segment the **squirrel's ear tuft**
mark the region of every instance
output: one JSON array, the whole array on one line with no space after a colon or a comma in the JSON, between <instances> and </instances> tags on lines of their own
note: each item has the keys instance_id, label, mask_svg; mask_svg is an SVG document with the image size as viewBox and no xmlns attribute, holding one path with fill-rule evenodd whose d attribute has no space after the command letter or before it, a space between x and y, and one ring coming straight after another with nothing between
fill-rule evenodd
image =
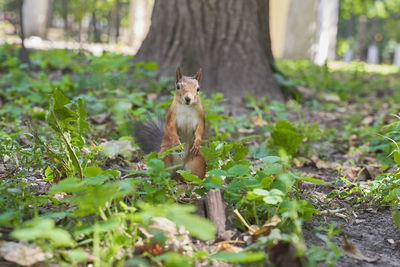
<instances>
[{"instance_id":1,"label":"squirrel's ear tuft","mask_svg":"<svg viewBox=\"0 0 400 267\"><path fill-rule=\"evenodd\" d=\"M176 72L176 82L178 82L183 76L182 72L181 71L180 67L177 67Z\"/></svg>"},{"instance_id":2,"label":"squirrel's ear tuft","mask_svg":"<svg viewBox=\"0 0 400 267\"><path fill-rule=\"evenodd\" d=\"M202 70L200 67L199 69L195 76L193 77L199 82L201 77L202 71Z\"/></svg>"}]
</instances>

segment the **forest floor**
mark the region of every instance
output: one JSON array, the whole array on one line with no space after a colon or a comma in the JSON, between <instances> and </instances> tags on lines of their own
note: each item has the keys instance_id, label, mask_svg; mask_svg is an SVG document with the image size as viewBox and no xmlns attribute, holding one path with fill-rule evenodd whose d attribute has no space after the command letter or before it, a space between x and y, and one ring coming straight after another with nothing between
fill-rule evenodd
<instances>
[{"instance_id":1,"label":"forest floor","mask_svg":"<svg viewBox=\"0 0 400 267\"><path fill-rule=\"evenodd\" d=\"M324 242L312 233L317 226L333 224L342 231L340 235L335 236L333 240L343 251L344 245L343 235L347 237L347 241L351 241L359 251L362 259L356 259L345 254L337 261L335 266L400 266L400 228L394 224L392 217L392 207L388 204L368 203L369 198L363 199L362 190L351 190L355 187L360 186L367 188L380 174L385 173L395 172L394 168L384 164L376 158L376 154L359 148L365 144L363 131L370 126L379 124L379 121L391 121L393 111L398 111L399 105L390 105L380 93L373 92L344 105L338 104L337 108L320 112L302 106L303 120L311 122L318 122L319 127L334 128L343 133L349 130L349 126L363 130L349 134L349 138L341 139L348 143L323 141L312 145L310 150L314 150L311 154L311 159L297 165L294 170L303 174L329 182L328 185L303 184L303 194L322 212L326 212L322 215L317 215L311 220L305 223L304 228L305 240L308 246L314 245L321 246ZM349 124L349 118L359 116L357 124ZM326 196L335 191L335 196L327 198ZM390 95L394 92L387 88L386 92ZM372 134L379 136L379 130ZM310 89L302 88L306 93ZM371 108L379 106L378 110ZM311 91L307 96L312 97ZM369 145L373 147L373 140Z\"/></svg>"},{"instance_id":2,"label":"forest floor","mask_svg":"<svg viewBox=\"0 0 400 267\"><path fill-rule=\"evenodd\" d=\"M211 259L228 262L214 264L223 266L235 263L264 266L272 261L277 267L291 257L297 265L296 254L288 250L278 251L280 242L292 243L301 252L303 235L307 248L303 252L310 266L400 266L400 230L396 210L400 196L398 166L400 159L397 145L400 140L398 117L392 115L400 112L400 87L398 71L390 66L372 66L361 63L347 64L336 62L320 67L305 61L278 61L277 65L285 75L277 74L277 79L286 92L292 93L295 87L300 93L284 103L271 102L250 96L235 104L224 102L222 95L214 94L203 99L209 131L203 146L209 167L207 178L203 182L187 175L187 187L178 185L170 179L156 155L145 160L132 139L132 121L147 116L147 112L164 115L170 103L172 78L155 79L155 63L132 63L131 57L105 53L100 56L63 50L31 51L31 66L18 62L18 50L12 45L2 45L0 51L0 154L0 266L29 265L41 266L44 261L52 266L96 264L113 266L117 261L125 266L149 266L165 263L175 266L176 262L196 263L207 267ZM223 189L227 203L228 238L238 243L218 244L209 222L193 215L193 209L175 204L192 203L213 188ZM150 234L150 219L167 217L174 226L177 243L169 246L182 246L176 254L158 246L165 243L166 237ZM235 208L250 225L260 225L265 235L254 235L236 215ZM281 136L289 145L290 155L280 154L278 143ZM83 181L69 177L80 174L73 157L77 157L85 176ZM271 228L265 228L263 222L276 217L280 221ZM26 254L19 260L15 260L16 243ZM27 245L26 240L40 246L46 253ZM186 227L188 232L176 233L176 225ZM55 123L51 116L67 119ZM269 240L268 234L273 231L276 240ZM276 127L282 120L285 126L281 128ZM34 260L29 254L41 255ZM286 189L281 189L284 182L289 184ZM189 247L190 253L182 253ZM224 254L225 250L234 254Z\"/></svg>"},{"instance_id":3,"label":"forest floor","mask_svg":"<svg viewBox=\"0 0 400 267\"><path fill-rule=\"evenodd\" d=\"M322 214L316 215L304 224L304 238L308 247L314 246L324 246L325 242L315 235L315 229L323 225L328 226L333 225L342 232L331 239L342 251L344 246L343 236L358 249L359 253L355 253L350 256L344 254L336 261L335 266L400 266L400 228L394 224L392 217L392 207L387 204L368 203L359 190L351 191L357 184L366 187L382 173L395 171L394 167L386 166L381 168L384 164L378 160L374 154L354 148L363 143L362 137L351 133L349 139L343 138L347 144L337 140L329 143L324 136L319 142L310 144L309 157L296 160L292 170L306 176L320 179L329 183L324 185L312 184L305 181L302 185L302 196L313 203ZM362 101L340 106L331 110L317 111L306 106L301 106L302 120L311 123L315 123L324 128L335 128L339 133L348 131L345 127L346 121L356 114L362 114L358 124L351 127L364 128L374 124L379 121L390 121L392 109L397 110L399 106L390 106L386 104L376 112L368 107L379 105L382 100L372 95ZM289 112L288 116L292 122L299 122L298 112ZM308 88L301 88L302 92L312 96ZM335 196L327 197L331 192L335 192ZM246 116L251 117L249 109ZM243 106L241 111L245 113ZM339 100L334 98L334 102Z\"/></svg>"}]
</instances>

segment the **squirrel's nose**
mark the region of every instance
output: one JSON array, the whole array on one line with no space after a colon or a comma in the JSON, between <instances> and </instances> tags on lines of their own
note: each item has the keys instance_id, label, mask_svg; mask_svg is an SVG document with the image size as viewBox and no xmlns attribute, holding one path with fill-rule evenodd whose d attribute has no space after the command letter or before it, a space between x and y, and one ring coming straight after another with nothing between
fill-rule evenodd
<instances>
[{"instance_id":1,"label":"squirrel's nose","mask_svg":"<svg viewBox=\"0 0 400 267\"><path fill-rule=\"evenodd\" d=\"M186 104L189 104L191 100L189 96L188 98L187 96L184 98L186 102Z\"/></svg>"}]
</instances>

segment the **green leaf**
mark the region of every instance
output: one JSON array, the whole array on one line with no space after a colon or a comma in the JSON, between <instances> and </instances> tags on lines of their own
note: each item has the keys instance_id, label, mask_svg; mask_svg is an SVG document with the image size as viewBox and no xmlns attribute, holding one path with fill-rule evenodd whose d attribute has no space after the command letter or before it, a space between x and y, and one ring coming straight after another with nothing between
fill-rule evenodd
<instances>
[{"instance_id":1,"label":"green leaf","mask_svg":"<svg viewBox=\"0 0 400 267\"><path fill-rule=\"evenodd\" d=\"M393 221L396 226L400 227L400 210L393 210L392 213L392 217Z\"/></svg>"},{"instance_id":2,"label":"green leaf","mask_svg":"<svg viewBox=\"0 0 400 267\"><path fill-rule=\"evenodd\" d=\"M69 233L62 229L55 227L54 221L50 219L38 218L31 221L24 223L21 228L15 230L10 234L15 238L21 240L32 241L42 239L49 240L52 245L56 247L61 247L70 246L74 243Z\"/></svg>"},{"instance_id":3,"label":"green leaf","mask_svg":"<svg viewBox=\"0 0 400 267\"><path fill-rule=\"evenodd\" d=\"M167 252L157 257L158 261L159 260L165 261L164 262L162 266L167 267L177 267L175 266L184 267L189 267L193 266L192 263L193 260L190 257L184 256L178 253L172 252Z\"/></svg>"},{"instance_id":4,"label":"green leaf","mask_svg":"<svg viewBox=\"0 0 400 267\"><path fill-rule=\"evenodd\" d=\"M109 232L119 227L120 226L120 222L116 219L109 219L106 221L102 221L96 224L97 229L95 230L99 233ZM74 236L85 235L93 234L95 225L89 224L91 225L85 225L76 229L74 232Z\"/></svg>"},{"instance_id":5,"label":"green leaf","mask_svg":"<svg viewBox=\"0 0 400 267\"><path fill-rule=\"evenodd\" d=\"M273 189L269 191L263 189L257 188L253 190L252 193L259 196L263 196L263 200L266 204L275 205L283 201L284 192L281 191L277 189Z\"/></svg>"},{"instance_id":6,"label":"green leaf","mask_svg":"<svg viewBox=\"0 0 400 267\"><path fill-rule=\"evenodd\" d=\"M253 190L253 193L260 196L269 196L269 192L266 190L258 188L257 188Z\"/></svg>"},{"instance_id":7,"label":"green leaf","mask_svg":"<svg viewBox=\"0 0 400 267\"><path fill-rule=\"evenodd\" d=\"M296 177L297 180L304 181L316 184L328 184L330 183L316 178L308 177Z\"/></svg>"},{"instance_id":8,"label":"green leaf","mask_svg":"<svg viewBox=\"0 0 400 267\"><path fill-rule=\"evenodd\" d=\"M48 166L45 170L45 176L44 180L47 181L53 181L54 177L54 175L52 169Z\"/></svg>"},{"instance_id":9,"label":"green leaf","mask_svg":"<svg viewBox=\"0 0 400 267\"><path fill-rule=\"evenodd\" d=\"M63 192L66 193L79 192L82 190L82 186L79 179L73 178L68 178L61 181L57 184L53 185L49 191L47 192L51 195L56 195L54 194L59 193Z\"/></svg>"},{"instance_id":10,"label":"green leaf","mask_svg":"<svg viewBox=\"0 0 400 267\"><path fill-rule=\"evenodd\" d=\"M146 62L143 64L144 68L145 68L150 71L157 70L158 66L158 64L154 62Z\"/></svg>"},{"instance_id":11,"label":"green leaf","mask_svg":"<svg viewBox=\"0 0 400 267\"><path fill-rule=\"evenodd\" d=\"M91 166L87 167L84 171L84 175L87 177L94 177L99 175L104 172L103 171L100 167L95 166Z\"/></svg>"},{"instance_id":12,"label":"green leaf","mask_svg":"<svg viewBox=\"0 0 400 267\"><path fill-rule=\"evenodd\" d=\"M211 170L207 173L210 175L219 177L224 176L228 176L228 173L224 170L212 169L214 170Z\"/></svg>"},{"instance_id":13,"label":"green leaf","mask_svg":"<svg viewBox=\"0 0 400 267\"><path fill-rule=\"evenodd\" d=\"M393 154L394 161L396 162L399 167L400 165L400 155L399 151L395 151Z\"/></svg>"},{"instance_id":14,"label":"green leaf","mask_svg":"<svg viewBox=\"0 0 400 267\"><path fill-rule=\"evenodd\" d=\"M241 263L252 262L264 260L266 256L264 252L246 252L244 251L236 253L232 252L222 251L210 256L209 258L213 260L226 261L224 262Z\"/></svg>"},{"instance_id":15,"label":"green leaf","mask_svg":"<svg viewBox=\"0 0 400 267\"><path fill-rule=\"evenodd\" d=\"M290 155L294 155L302 141L302 136L292 124L287 120L281 120L276 122L274 127L271 133L271 137L275 145L282 148Z\"/></svg>"},{"instance_id":16,"label":"green leaf","mask_svg":"<svg viewBox=\"0 0 400 267\"><path fill-rule=\"evenodd\" d=\"M76 248L78 249L69 250L67 256L69 260L75 263L87 261L87 255L84 249L82 248Z\"/></svg>"},{"instance_id":17,"label":"green leaf","mask_svg":"<svg viewBox=\"0 0 400 267\"><path fill-rule=\"evenodd\" d=\"M261 160L266 164L271 164L271 165L275 163L279 163L281 162L281 158L277 156L266 156L268 157L263 157Z\"/></svg>"},{"instance_id":18,"label":"green leaf","mask_svg":"<svg viewBox=\"0 0 400 267\"><path fill-rule=\"evenodd\" d=\"M79 135L83 135L81 134L85 131L83 130L89 130L89 124L85 120L87 116L87 114L84 108L83 100L82 99L78 99L78 123Z\"/></svg>"},{"instance_id":19,"label":"green leaf","mask_svg":"<svg viewBox=\"0 0 400 267\"><path fill-rule=\"evenodd\" d=\"M179 173L185 180L194 184L198 184L199 185L203 184L203 180L199 179L198 176L195 175L190 173L190 171L184 170L178 170L177 173Z\"/></svg>"},{"instance_id":20,"label":"green leaf","mask_svg":"<svg viewBox=\"0 0 400 267\"><path fill-rule=\"evenodd\" d=\"M275 205L283 201L282 197L273 195L270 195L265 197L264 196L263 200L266 204Z\"/></svg>"},{"instance_id":21,"label":"green leaf","mask_svg":"<svg viewBox=\"0 0 400 267\"><path fill-rule=\"evenodd\" d=\"M217 231L216 227L208 220L200 216L189 213L180 206L174 205L170 210L170 212L167 217L173 221L178 225L184 226L190 233L192 235L202 240L213 240Z\"/></svg>"},{"instance_id":22,"label":"green leaf","mask_svg":"<svg viewBox=\"0 0 400 267\"><path fill-rule=\"evenodd\" d=\"M249 174L250 171L249 166L245 165L239 165L241 164L231 167L227 172L228 176L231 177L241 177L246 175Z\"/></svg>"},{"instance_id":23,"label":"green leaf","mask_svg":"<svg viewBox=\"0 0 400 267\"><path fill-rule=\"evenodd\" d=\"M18 220L21 216L21 215L19 211L10 210L12 211L3 212L5 213L0 214L0 225L10 225L14 220L16 221L20 221Z\"/></svg>"}]
</instances>

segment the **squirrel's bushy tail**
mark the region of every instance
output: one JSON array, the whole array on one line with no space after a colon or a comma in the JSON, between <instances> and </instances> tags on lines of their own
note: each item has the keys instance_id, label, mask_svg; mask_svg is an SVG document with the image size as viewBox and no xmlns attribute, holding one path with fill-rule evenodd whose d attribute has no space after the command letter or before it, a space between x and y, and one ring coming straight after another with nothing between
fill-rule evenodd
<instances>
[{"instance_id":1,"label":"squirrel's bushy tail","mask_svg":"<svg viewBox=\"0 0 400 267\"><path fill-rule=\"evenodd\" d=\"M149 116L147 121L143 122L135 122L134 125L133 135L135 139L135 143L137 143L144 153L147 154L151 152L159 152L160 150L162 140L164 133L164 120L159 119L155 120Z\"/></svg>"}]
</instances>

